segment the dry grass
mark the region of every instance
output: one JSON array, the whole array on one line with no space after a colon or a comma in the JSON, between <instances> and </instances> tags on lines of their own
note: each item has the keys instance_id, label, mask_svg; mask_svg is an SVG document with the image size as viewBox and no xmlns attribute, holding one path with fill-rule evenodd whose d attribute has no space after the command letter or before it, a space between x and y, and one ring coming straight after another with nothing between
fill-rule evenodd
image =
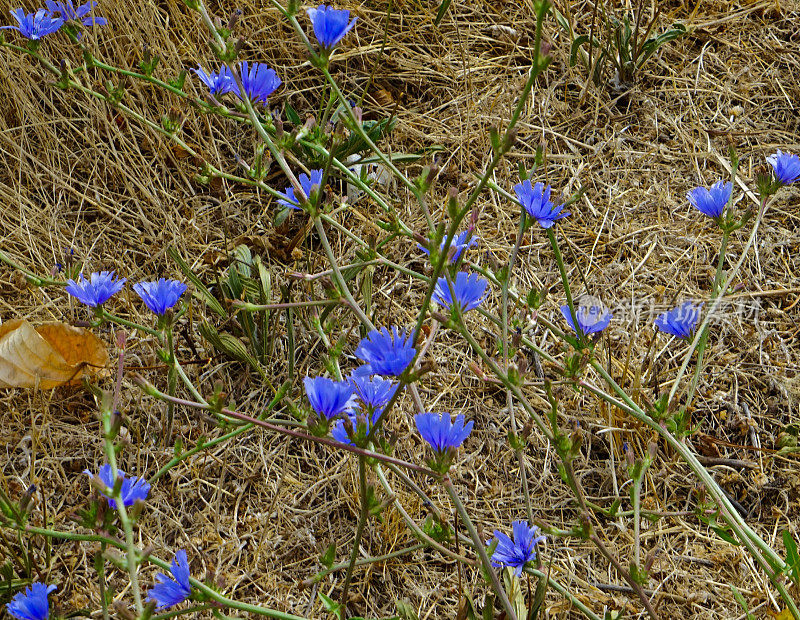
<instances>
[{"instance_id":1,"label":"dry grass","mask_svg":"<svg viewBox=\"0 0 800 620\"><path fill-rule=\"evenodd\" d=\"M539 81L521 123L518 145L496 174L496 183L510 188L519 161L530 165L537 144L546 146L546 180L566 192L588 190L560 228L591 289L615 309L617 318L601 350L613 375L629 387L641 366L648 397L655 382L667 387L683 355L682 344L658 338L653 364L645 363L653 310L681 298L707 299L720 239L714 228L686 205L685 192L725 175L728 146L742 154L741 178L749 188L775 148L799 152L800 4L790 1L745 2L661 2L662 26L681 19L697 30L654 55L635 85L621 93L603 85L578 101L586 70L566 66L569 42L551 19L545 28L555 62ZM226 253L242 242L261 255L279 284L288 270L317 273L327 266L314 236L291 263L276 258L290 231L272 228L272 199L247 187L223 183L208 189L192 181L197 167L162 139L84 95L55 89L32 62L4 49L0 55L0 216L3 250L32 271L47 274L70 247L92 270L116 269L130 280L178 275L165 250L175 245L209 284L226 265ZM139 529L140 542L164 557L186 547L194 576L211 579L236 598L316 618L324 615L314 590L300 585L319 568L318 555L333 541L343 561L358 517L357 470L353 457L258 430L183 463L155 486ZM398 126L386 147L398 152L441 145L441 170L432 205L444 220L444 192L454 185L464 194L490 159L488 128L508 118L530 64L533 1L453 3L440 28L431 24L438 3L394 0L386 48L380 53L388 2L344 2L361 20L334 65L345 91L358 95L374 75L364 106L370 119L396 114ZM779 549L779 531L789 527L797 539L800 498L797 456L775 454L778 435L800 422L799 356L800 242L797 188L783 190L737 280L738 291L712 329L710 350L692 416L700 431L691 439L722 486L741 505L748 523ZM700 492L687 467L663 446L645 482L646 508L679 514L643 524L642 549L656 553L649 585L663 618L735 618L743 613L730 591L735 584L757 618L779 609L766 579L746 553L725 543L691 513ZM83 391L9 392L0 395L3 486L15 497L31 483L39 488L36 518L70 529L69 515L90 498L84 468L94 469L104 460L93 400ZM464 343L443 333L430 352L439 367L419 386L426 407L466 414L476 423L457 466L457 486L485 533L523 516L516 461L506 442L505 393L474 378ZM97 12L113 24L88 38L88 46L112 65L135 66L146 41L163 59L156 75L170 78L182 67L213 64L202 26L180 3L103 0ZM454 617L459 597L456 565L436 553L420 552L356 571L352 608L369 617L392 614L395 599L407 598L423 618ZM624 415L565 389L560 392L564 428L579 428L584 442L578 470L590 499L607 507L618 494L628 505L622 441L641 453L652 437ZM286 83L274 101L287 100L303 114L315 114L322 85L290 31L268 3L209 5L214 15L244 10L237 34L248 40L242 56L272 65ZM605 606L636 615L641 605L594 547L574 539L551 538L544 553L554 575L600 615ZM60 585L56 600L63 610L99 607L90 545L55 543L49 564L45 540L34 539L40 577ZM151 476L172 454L159 446L162 408L130 386L122 395L130 442L123 453L123 469ZM59 288L29 288L18 274L0 265L0 315L40 321L87 319ZM578 517L545 441L533 434L527 456L537 519L567 530ZM250 160L254 138L234 125L188 112L183 134L218 168L235 170L234 152ZM242 411L258 412L273 393L240 365L217 357L210 364L189 366L204 393L220 380ZM507 259L516 233L516 207L487 193L481 198L476 262ZM516 285L521 292L537 282L553 288L545 312L556 317L561 288L545 237L534 230L523 243ZM391 271L376 271L375 302L380 323L410 324L421 285ZM379 556L414 542L391 508L365 531L362 553ZM140 83L130 82L125 102L154 122L181 102ZM630 519L600 523L603 542L627 565L635 543ZM314 333L298 329L298 375L317 374L322 346ZM178 410L177 434L187 446L220 432L190 411ZM150 341L136 338L128 348L127 365L163 382ZM421 463L424 451L403 414L391 423L400 456ZM346 223L361 235L373 233L377 208L362 200ZM390 197L405 222L422 231L422 217L410 196L397 189ZM422 270L424 264L412 242L396 241L388 247L389 258ZM148 322L130 288L115 301L114 311ZM280 333L270 376L277 385L286 378L286 338ZM74 50L55 38L42 46L47 56L80 64ZM579 617L560 596L549 594L546 618ZM426 508L394 479L401 503L422 521ZM195 327L206 314L197 304L186 331L197 350L207 350ZM747 234L740 232L731 239L730 256L738 259ZM319 591L338 593L342 574L322 581ZM589 4L573 3L572 11L588 29ZM343 264L352 259L352 246L333 237ZM480 575L467 572L464 588L480 594ZM127 601L124 575L117 572L112 582ZM439 506L450 510L444 494L430 489ZM180 358L194 358L183 338ZM490 326L471 316L476 333ZM748 192L739 208L753 204Z\"/></svg>"}]
</instances>

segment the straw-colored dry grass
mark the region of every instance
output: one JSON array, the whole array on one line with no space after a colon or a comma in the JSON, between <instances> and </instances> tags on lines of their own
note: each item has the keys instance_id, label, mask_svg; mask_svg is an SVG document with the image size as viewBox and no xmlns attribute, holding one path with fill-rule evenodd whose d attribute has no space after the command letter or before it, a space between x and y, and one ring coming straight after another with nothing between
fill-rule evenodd
<instances>
[{"instance_id":1,"label":"straw-colored dry grass","mask_svg":"<svg viewBox=\"0 0 800 620\"><path fill-rule=\"evenodd\" d=\"M541 175L563 192L587 191L560 226L576 286L581 268L592 291L615 309L616 318L600 351L613 375L627 386L643 371L643 396L668 387L686 347L659 337L646 364L653 312L684 298L707 299L720 240L715 228L686 204L686 190L726 175L728 146L742 154L739 210L755 204L751 190L768 154L779 148L799 153L797 103L800 99L800 4L788 1L745 2L661 2L662 27L679 19L696 30L655 55L629 90L616 91L605 83L579 99L587 72L566 66L569 42L551 19L545 27L554 63L540 80L520 124L518 145L494 176L499 185L511 188L519 161L530 165L537 145L544 145L548 162ZM165 248L175 246L210 285L227 265L226 253L245 242L268 264L276 283L285 283L287 270L317 273L327 264L313 235L288 263L278 252L302 221L296 216L285 231L273 229L271 198L246 187L223 183L207 188L192 181L197 166L165 140L82 93L55 89L31 61L5 49L0 54L0 194L3 250L29 269L47 275L71 247L89 270L115 269L130 280L179 275ZM236 598L318 618L324 615L315 589L300 585L319 568L318 555L333 541L344 561L358 515L356 461L349 455L259 431L186 462L155 485L136 536L163 558L187 548L195 576L210 579ZM384 147L399 152L441 146L439 181L430 204L443 220L445 191L454 185L464 196L490 159L488 129L507 120L529 67L533 32L532 1L453 3L440 28L431 25L438 2L394 0L384 50L382 41L388 2L343 2L361 21L336 58L335 73L346 91L357 97L373 77L364 105L368 119L396 114L398 127ZM783 189L736 281L737 290L713 326L706 367L693 408L694 444L754 528L780 550L779 531L788 528L798 537L800 490L797 455L776 455L778 436L800 423L798 190ZM642 553L655 553L648 587L663 618L735 618L743 614L730 589L735 584L757 618L780 609L770 584L745 552L723 541L692 514L702 492L687 468L663 444L645 483L645 508L678 514L643 524ZM71 529L70 514L87 503L90 491L83 468L95 469L104 460L93 400L79 389L41 393L10 391L0 395L2 485L13 496L35 483L39 504L33 520ZM504 392L475 378L465 344L443 331L429 353L438 368L419 384L427 408L465 414L476 422L455 469L458 488L484 534L524 516L517 463L505 439L509 426ZM170 78L182 67L214 64L201 23L180 3L103 0L97 12L113 24L86 38L97 56L121 67L138 64L144 42L163 58L156 75ZM357 570L351 607L368 617L393 614L396 599L408 599L421 618L456 617L460 584L455 565L435 552L420 552ZM562 424L583 436L579 475L590 499L604 506L628 494L622 442L643 453L651 433L592 398L560 388ZM247 40L242 57L273 65L286 84L273 102L288 101L303 114L316 113L322 84L287 26L267 3L212 3L208 9L224 18L237 7L245 13L235 32ZM600 615L604 607L636 615L642 606L592 545L570 538L550 538L544 553L553 575ZM60 609L99 608L92 545L33 541L38 577L57 584ZM124 470L150 476L172 456L160 445L162 407L127 384L122 401L130 441L121 458ZM534 432L526 456L537 520L568 530L579 516L557 472L554 451ZM31 288L10 268L0 265L0 316L42 321L87 319L59 288ZM241 411L258 412L273 392L242 366L219 356L201 365L182 336L179 353L204 393L220 380ZM235 152L250 160L254 136L234 125L187 111L183 133L215 166L235 172ZM517 229L516 206L486 193L479 202L477 263L507 260ZM556 318L561 289L546 238L535 228L523 242L514 285L523 292L536 283L552 287L544 312ZM418 281L378 268L373 299L380 324L410 324L423 289ZM384 555L414 542L393 508L367 526L361 553ZM154 122L181 102L142 84L129 81L125 103ZM631 520L599 522L597 534L625 566L634 552ZM401 457L421 463L425 453L410 424L411 402L391 422ZM150 341L136 337L128 343L126 366L165 383ZM298 326L298 376L319 374L322 345L315 334ZM220 432L191 410L178 409L176 432L186 446ZM371 223L379 210L362 200L345 222L359 235L382 234ZM395 188L389 197L406 223L423 231L421 212L407 193ZM411 241L397 241L387 248L390 259L424 270L424 262ZM114 310L146 323L150 320L129 288L114 301ZM213 354L195 328L206 312L197 303L184 332L202 356ZM286 378L286 337L281 331L269 375L276 386ZM47 56L80 64L75 51L56 36L42 45ZM421 522L426 508L393 477L401 503ZM561 597L550 593L545 617L579 617ZM478 596L484 591L477 571L467 571L461 586ZM488 346L494 341L489 323L470 315L475 331ZM353 258L351 244L330 233L343 264ZM572 4L571 11L588 30L589 2ZM321 582L318 591L337 594L343 574ZM729 256L738 260L747 232L733 236ZM123 573L111 576L120 598L130 601ZM442 491L429 489L444 511L451 510ZM0 550L15 549L5 533ZM303 397L299 380L292 396Z\"/></svg>"}]
</instances>

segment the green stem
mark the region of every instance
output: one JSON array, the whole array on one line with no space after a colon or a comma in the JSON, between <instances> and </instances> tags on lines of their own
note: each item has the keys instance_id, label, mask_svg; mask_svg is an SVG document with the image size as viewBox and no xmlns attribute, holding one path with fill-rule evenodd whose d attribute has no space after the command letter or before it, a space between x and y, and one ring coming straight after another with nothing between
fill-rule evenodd
<instances>
[{"instance_id":1,"label":"green stem","mask_svg":"<svg viewBox=\"0 0 800 620\"><path fill-rule=\"evenodd\" d=\"M109 312L101 306L96 309L102 318L111 322L119 324L132 329L139 330L157 338L159 342L163 342L163 334L159 331L119 317Z\"/></svg>"},{"instance_id":2,"label":"green stem","mask_svg":"<svg viewBox=\"0 0 800 620\"><path fill-rule=\"evenodd\" d=\"M166 337L167 343L166 348L166 352L168 363L168 374L167 378L168 394L173 397L176 395L177 379L176 361L172 325L166 327ZM173 427L175 405L173 401L167 401L167 415L166 426L163 441L163 446L166 447L170 445Z\"/></svg>"},{"instance_id":3,"label":"green stem","mask_svg":"<svg viewBox=\"0 0 800 620\"><path fill-rule=\"evenodd\" d=\"M384 555L367 557L356 560L355 565L362 566L386 561L412 553L426 547L425 543L419 543ZM335 564L303 582L307 587L317 583L327 576L333 573L350 567L350 562L342 562L344 563Z\"/></svg>"},{"instance_id":4,"label":"green stem","mask_svg":"<svg viewBox=\"0 0 800 620\"><path fill-rule=\"evenodd\" d=\"M685 403L681 409L681 413L685 412L691 405L703 368L703 362L710 329L710 325L706 324L696 347L697 355L696 365L695 369ZM718 289L722 276L727 246L731 232L728 228L723 233L716 272L712 288L711 299L714 300L717 296L721 296L724 292ZM691 355L691 349L688 354Z\"/></svg>"},{"instance_id":5,"label":"green stem","mask_svg":"<svg viewBox=\"0 0 800 620\"><path fill-rule=\"evenodd\" d=\"M558 266L570 314L575 330L578 346L582 347L584 343L584 335L581 330L578 322L565 265L553 227L546 229L547 235L553 250L554 256Z\"/></svg>"},{"instance_id":6,"label":"green stem","mask_svg":"<svg viewBox=\"0 0 800 620\"><path fill-rule=\"evenodd\" d=\"M452 551L430 537L419 527L403 507L398 498L394 490L388 481L379 463L375 468L376 473L383 488L392 501L396 509L414 536L425 543L431 548L435 549L447 557L467 565L474 566L474 562Z\"/></svg>"},{"instance_id":7,"label":"green stem","mask_svg":"<svg viewBox=\"0 0 800 620\"><path fill-rule=\"evenodd\" d=\"M250 423L241 426L217 438L201 443L173 458L156 472L148 481L149 484L153 484L172 468L181 462L202 451L226 442L231 439L252 429L254 425ZM263 419L266 414L271 411L281 402L292 385L287 382L282 385L277 392L270 403L265 408L259 419Z\"/></svg>"},{"instance_id":8,"label":"green stem","mask_svg":"<svg viewBox=\"0 0 800 620\"><path fill-rule=\"evenodd\" d=\"M62 280L58 280L50 278L38 276L21 266L2 251L0 249L0 262L3 262L7 264L11 267L23 273L29 281L36 286L56 285L57 286L66 286L67 282Z\"/></svg>"},{"instance_id":9,"label":"green stem","mask_svg":"<svg viewBox=\"0 0 800 620\"><path fill-rule=\"evenodd\" d=\"M329 243L323 226L319 217L314 217L314 225L317 231L319 238L332 269L333 269L334 277L342 295L348 302L352 310L367 329L374 330L375 326L363 311L353 297L342 275L335 257Z\"/></svg>"},{"instance_id":10,"label":"green stem","mask_svg":"<svg viewBox=\"0 0 800 620\"><path fill-rule=\"evenodd\" d=\"M108 489L108 495L114 498L120 522L125 535L125 544L127 568L129 575L135 606L137 613L141 616L144 610L138 578L138 551L135 545L132 524L123 501L121 493L121 486L115 482L114 489ZM114 412L103 412L104 422L104 447L109 464L111 468L112 480L117 481L118 471L115 448L110 428L110 419Z\"/></svg>"},{"instance_id":11,"label":"green stem","mask_svg":"<svg viewBox=\"0 0 800 620\"><path fill-rule=\"evenodd\" d=\"M522 570L526 573L539 578L547 580L548 585L564 596L582 613L591 620L603 620L584 604L565 587L555 580L548 574L541 570L533 568L526 567Z\"/></svg>"},{"instance_id":12,"label":"green stem","mask_svg":"<svg viewBox=\"0 0 800 620\"><path fill-rule=\"evenodd\" d=\"M526 212L523 206L520 212L520 219L517 237L508 265L508 269L502 284L501 293L501 312L502 332L501 345L503 353L503 361L506 374L508 371L509 364L508 347L509 343L508 322L508 310L509 288L512 274L525 231ZM524 459L524 454L521 447L516 442L515 453L519 466L526 512L529 524L534 522L527 475L527 470ZM518 431L513 396L511 390L506 389L506 398L508 411L512 432L516 438Z\"/></svg>"},{"instance_id":13,"label":"green stem","mask_svg":"<svg viewBox=\"0 0 800 620\"><path fill-rule=\"evenodd\" d=\"M618 401L601 390L582 380L579 384L609 403L625 411L658 433L683 459L700 479L719 507L722 516L751 555L762 568L778 591L795 619L800 620L800 610L779 579L786 567L784 560L754 531L749 526L740 515L714 479L697 459L689 445L673 436L669 431L644 412L622 389L597 361L592 360L591 365L603 378L622 401Z\"/></svg>"},{"instance_id":14,"label":"green stem","mask_svg":"<svg viewBox=\"0 0 800 620\"><path fill-rule=\"evenodd\" d=\"M712 298L713 302L708 310L702 323L697 330L695 337L674 381L668 397L668 404L672 402L679 388L680 382L687 369L693 351L697 348L707 329L713 316L715 316L724 297L723 292L727 291L744 263L755 240L760 224L763 220L769 205L765 196L762 201L759 211L748 239L738 261L728 274L723 284L718 286L716 291L712 291Z\"/></svg>"},{"instance_id":15,"label":"green stem","mask_svg":"<svg viewBox=\"0 0 800 620\"><path fill-rule=\"evenodd\" d=\"M200 591L204 596L226 607L279 620L307 620L307 618L271 609L239 602L222 595L197 579L190 576L189 580L193 589ZM31 526L20 526L4 524L7 528L30 534L36 534L51 538L74 541L104 543L127 552L131 547L124 542L110 537L93 534L89 535L66 532ZM147 555L148 561L162 569L167 571L171 570L171 564L151 555ZM139 556L143 556L142 551L134 546L134 552Z\"/></svg>"},{"instance_id":16,"label":"green stem","mask_svg":"<svg viewBox=\"0 0 800 620\"><path fill-rule=\"evenodd\" d=\"M352 549L342 590L340 601L341 617L345 618L347 614L348 593L359 552L361 539L369 514L369 507L367 493L366 466L366 457L360 456L358 461L359 463L359 493L361 508Z\"/></svg>"},{"instance_id":17,"label":"green stem","mask_svg":"<svg viewBox=\"0 0 800 620\"><path fill-rule=\"evenodd\" d=\"M461 333L465 338L472 348L503 384L517 399L540 430L551 443L556 441L549 427L528 401L517 385L513 383L497 364L483 349L468 330L462 324L459 325Z\"/></svg>"},{"instance_id":18,"label":"green stem","mask_svg":"<svg viewBox=\"0 0 800 620\"><path fill-rule=\"evenodd\" d=\"M475 551L477 552L486 573L489 575L495 594L501 603L509 620L517 620L517 616L502 586L486 552L484 541L482 541L474 525L470 519L449 477L446 475L442 482L455 507L459 517L467 529L473 542Z\"/></svg>"},{"instance_id":19,"label":"green stem","mask_svg":"<svg viewBox=\"0 0 800 620\"><path fill-rule=\"evenodd\" d=\"M393 457L339 442L334 439L326 437L319 437L287 428L226 408L221 408L218 413L274 431L281 434L322 444L336 449L343 450L359 455L394 464L419 473L436 478L437 474L428 468ZM171 399L177 404L205 411L212 409L211 405L190 401L176 397L171 397L159 390L140 376L136 376L135 381L148 395L164 400Z\"/></svg>"}]
</instances>

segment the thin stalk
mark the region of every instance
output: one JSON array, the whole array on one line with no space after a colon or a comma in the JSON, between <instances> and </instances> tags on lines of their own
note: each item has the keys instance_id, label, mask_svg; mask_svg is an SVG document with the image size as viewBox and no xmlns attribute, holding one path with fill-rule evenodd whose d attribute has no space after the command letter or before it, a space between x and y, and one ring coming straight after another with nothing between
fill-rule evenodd
<instances>
[{"instance_id":1,"label":"thin stalk","mask_svg":"<svg viewBox=\"0 0 800 620\"><path fill-rule=\"evenodd\" d=\"M462 327L461 332L472 348L481 358L484 362L500 380L506 388L512 392L534 422L550 443L554 443L555 439L549 427L524 396L518 386L511 382L507 375L500 369L496 363L482 348L467 329Z\"/></svg>"},{"instance_id":2,"label":"thin stalk","mask_svg":"<svg viewBox=\"0 0 800 620\"><path fill-rule=\"evenodd\" d=\"M359 551L362 536L369 514L369 509L367 493L366 466L366 460L364 456L359 456L359 494L361 505L361 509L354 540L340 599L340 605L342 613L342 617L346 617L347 613L347 597Z\"/></svg>"},{"instance_id":3,"label":"thin stalk","mask_svg":"<svg viewBox=\"0 0 800 620\"><path fill-rule=\"evenodd\" d=\"M314 217L314 225L317 231L319 238L332 269L337 283L343 296L348 302L351 308L363 325L370 330L374 330L375 326L362 310L353 297L342 275L335 257L329 243L323 226L319 217Z\"/></svg>"},{"instance_id":4,"label":"thin stalk","mask_svg":"<svg viewBox=\"0 0 800 620\"><path fill-rule=\"evenodd\" d=\"M592 533L589 538L614 567L623 577L645 606L645 609L653 620L659 620L660 617L652 606L647 594L641 584L639 584L611 553L607 549L600 538L596 534Z\"/></svg>"},{"instance_id":5,"label":"thin stalk","mask_svg":"<svg viewBox=\"0 0 800 620\"><path fill-rule=\"evenodd\" d=\"M509 342L508 323L508 310L509 288L512 274L525 231L526 217L526 210L521 206L519 227L517 236L508 265L508 269L501 288L501 312L502 332L501 345L503 353L503 361L504 367L507 373L509 364L508 347ZM515 447L515 453L519 466L526 512L529 524L533 522L533 512L530 497L526 466L524 460L524 454L521 447ZM507 389L506 394L507 407L512 431L516 438L518 431L512 392Z\"/></svg>"},{"instance_id":6,"label":"thin stalk","mask_svg":"<svg viewBox=\"0 0 800 620\"><path fill-rule=\"evenodd\" d=\"M197 453L223 443L251 429L255 425L247 423L226 434L198 445L191 449L183 452L179 455L174 457L154 474L148 481L149 484L153 484L173 467ZM273 410L281 402L291 386L288 382L282 385L269 404L268 404L259 418L262 419L265 414Z\"/></svg>"},{"instance_id":7,"label":"thin stalk","mask_svg":"<svg viewBox=\"0 0 800 620\"><path fill-rule=\"evenodd\" d=\"M461 562L470 566L474 566L475 562L452 551L430 537L422 530L405 510L397 497L396 493L387 480L380 464L375 466L375 471L382 486L387 495L392 498L392 502L404 521L415 537L424 542L431 548L435 549L447 557L456 561Z\"/></svg>"},{"instance_id":8,"label":"thin stalk","mask_svg":"<svg viewBox=\"0 0 800 620\"><path fill-rule=\"evenodd\" d=\"M461 520L467 529L473 542L475 551L477 552L486 573L489 575L495 594L500 601L509 620L517 620L517 616L514 608L510 602L502 586L486 552L484 541L482 541L474 525L469 517L449 477L445 476L442 483L451 499Z\"/></svg>"},{"instance_id":9,"label":"thin stalk","mask_svg":"<svg viewBox=\"0 0 800 620\"><path fill-rule=\"evenodd\" d=\"M713 303L709 309L692 342L690 348L678 372L668 397L668 403L672 402L678 390L680 382L687 369L691 356L691 352L697 348L712 318L716 313L724 297L723 292L728 290L731 283L738 273L748 255L753 244L760 225L769 206L765 196L761 204L752 229L741 255L735 266L731 269L722 285L718 287L718 292L712 291Z\"/></svg>"},{"instance_id":10,"label":"thin stalk","mask_svg":"<svg viewBox=\"0 0 800 620\"><path fill-rule=\"evenodd\" d=\"M167 378L168 394L173 397L176 395L177 379L177 372L175 363L176 359L172 325L168 325L165 330L166 334L166 348L165 352L168 357L168 374ZM167 414L166 426L163 441L163 446L166 447L170 445L173 427L175 403L171 401L167 401Z\"/></svg>"},{"instance_id":11,"label":"thin stalk","mask_svg":"<svg viewBox=\"0 0 800 620\"><path fill-rule=\"evenodd\" d=\"M569 310L575 330L576 335L579 346L584 345L584 336L580 329L575 309L565 265L553 228L551 227L546 229L547 235L554 253L554 256L557 263L566 297Z\"/></svg>"},{"instance_id":12,"label":"thin stalk","mask_svg":"<svg viewBox=\"0 0 800 620\"><path fill-rule=\"evenodd\" d=\"M157 338L160 343L163 343L163 334L159 331L119 317L109 312L100 305L96 310L101 318L126 327L144 332Z\"/></svg>"},{"instance_id":13,"label":"thin stalk","mask_svg":"<svg viewBox=\"0 0 800 620\"><path fill-rule=\"evenodd\" d=\"M120 485L114 484L115 489L109 489L110 495L114 498L120 522L125 535L125 544L127 568L130 580L134 603L137 613L141 616L144 610L138 576L138 557L139 553L135 545L132 525L122 498ZM115 449L109 430L106 428L104 444L106 455L111 468L112 480L117 480L118 472ZM108 425L108 418L114 412L106 412L104 425Z\"/></svg>"},{"instance_id":14,"label":"thin stalk","mask_svg":"<svg viewBox=\"0 0 800 620\"><path fill-rule=\"evenodd\" d=\"M703 369L703 360L710 329L710 325L706 325L696 348L697 354L697 358L695 369L687 396L686 402L680 410L684 411L690 407ZM719 257L714 281L712 287L712 300L724 293L718 289L722 276L726 251L731 231L727 229L724 230L719 252Z\"/></svg>"},{"instance_id":15,"label":"thin stalk","mask_svg":"<svg viewBox=\"0 0 800 620\"><path fill-rule=\"evenodd\" d=\"M615 406L631 414L638 420L656 431L683 459L701 480L720 508L720 513L742 543L765 572L775 588L779 591L790 612L796 620L800 620L800 610L780 580L782 573L786 567L784 560L754 531L747 524L734 507L714 479L697 459L689 446L676 438L665 428L648 415L624 392L599 363L593 360L591 364L624 403L617 401L602 391L582 381L581 385Z\"/></svg>"},{"instance_id":16,"label":"thin stalk","mask_svg":"<svg viewBox=\"0 0 800 620\"><path fill-rule=\"evenodd\" d=\"M641 506L641 488L643 475L633 481L634 486L633 493L633 509L634 513L633 517L634 527L635 557L635 564L638 570L641 566L640 562L641 546L640 536L641 520L640 510Z\"/></svg>"},{"instance_id":17,"label":"thin stalk","mask_svg":"<svg viewBox=\"0 0 800 620\"><path fill-rule=\"evenodd\" d=\"M367 557L356 560L355 565L362 566L382 562L403 556L427 547L424 543L418 543L411 546L384 555ZM308 587L320 581L327 576L335 572L348 568L350 564L349 562L343 562L331 566L313 576L303 582L304 586Z\"/></svg>"},{"instance_id":18,"label":"thin stalk","mask_svg":"<svg viewBox=\"0 0 800 620\"><path fill-rule=\"evenodd\" d=\"M254 304L238 300L232 300L232 305L239 310L245 312L257 312L269 310L312 307L335 305L341 303L337 300L325 299L323 300L316 300L301 302L296 302L269 304Z\"/></svg>"}]
</instances>

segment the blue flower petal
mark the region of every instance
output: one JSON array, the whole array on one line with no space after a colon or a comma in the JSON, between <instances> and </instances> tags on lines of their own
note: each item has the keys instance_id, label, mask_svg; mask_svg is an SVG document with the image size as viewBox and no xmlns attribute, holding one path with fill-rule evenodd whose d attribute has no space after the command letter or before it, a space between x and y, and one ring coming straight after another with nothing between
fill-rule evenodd
<instances>
[{"instance_id":1,"label":"blue flower petal","mask_svg":"<svg viewBox=\"0 0 800 620\"><path fill-rule=\"evenodd\" d=\"M350 12L347 10L337 10L325 5L321 5L317 8L307 9L307 13L311 21L315 36L322 47L329 50L336 46L343 38L355 25L357 17L348 23Z\"/></svg>"},{"instance_id":2,"label":"blue flower petal","mask_svg":"<svg viewBox=\"0 0 800 620\"><path fill-rule=\"evenodd\" d=\"M11 616L20 620L47 620L49 613L49 608L48 595L58 587L54 585L49 585L39 582L34 582L22 592L17 593L6 606L7 611Z\"/></svg>"},{"instance_id":3,"label":"blue flower petal","mask_svg":"<svg viewBox=\"0 0 800 620\"><path fill-rule=\"evenodd\" d=\"M156 576L157 584L148 591L147 601L155 601L159 610L169 608L186 600L191 595L191 585L189 580L190 570L187 555L184 550L179 550L172 562L170 571L174 579L160 572Z\"/></svg>"}]
</instances>

